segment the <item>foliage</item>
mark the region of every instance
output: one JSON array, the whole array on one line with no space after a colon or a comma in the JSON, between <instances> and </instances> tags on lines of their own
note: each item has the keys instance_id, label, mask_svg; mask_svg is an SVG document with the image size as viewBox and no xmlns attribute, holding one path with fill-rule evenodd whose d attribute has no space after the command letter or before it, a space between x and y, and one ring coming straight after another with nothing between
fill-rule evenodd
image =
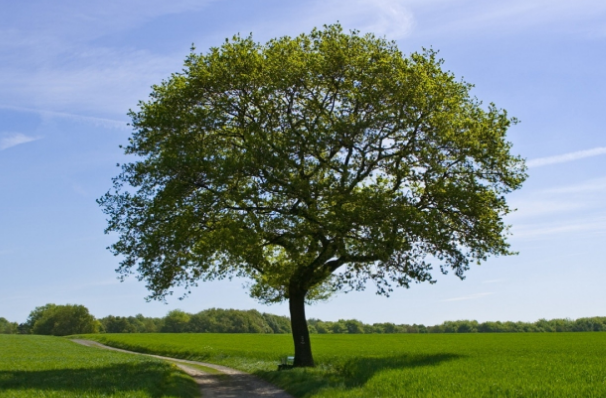
<instances>
[{"instance_id":1,"label":"foliage","mask_svg":"<svg viewBox=\"0 0 606 398\"><path fill-rule=\"evenodd\" d=\"M317 365L315 369L296 369L278 372L276 368L280 357L292 353L291 337L283 335L169 334L124 335L94 335L93 338L106 344L133 350L227 365L253 373L285 389L296 397L314 398L351 397L558 397L606 397L606 333L548 333L486 334L465 334L312 335Z\"/></svg>"},{"instance_id":2,"label":"foliage","mask_svg":"<svg viewBox=\"0 0 606 398\"><path fill-rule=\"evenodd\" d=\"M533 323L527 322L480 322L472 320L447 321L441 324L430 326L419 324L404 324L384 323L364 324L356 320L323 321L316 319L309 319L310 327L314 328L313 333L325 334L344 333L388 334L399 333L502 333L529 332L579 332L606 331L606 317L594 317L590 318L580 318L576 320L566 319L554 319L550 320L542 319Z\"/></svg>"},{"instance_id":3,"label":"foliage","mask_svg":"<svg viewBox=\"0 0 606 398\"><path fill-rule=\"evenodd\" d=\"M444 273L451 269L461 279L471 263L483 261L490 255L510 255L503 218L510 210L503 195L519 188L526 176L522 159L512 155L506 133L513 120L492 104L484 109L469 93L471 87L443 70L433 50L404 57L394 43L371 35L347 34L336 24L294 38L282 37L263 44L238 36L205 54L189 54L183 70L154 88L148 102L139 102L139 111L130 112L134 131L124 152L138 159L122 166L122 171L114 180L114 189L97 201L109 217L106 232L118 232L119 238L110 250L123 258L118 271L124 276L137 271L155 299L163 299L176 285L193 286L199 281L237 275L251 278L251 295L266 303L289 300L293 335L297 341L295 365L313 365L303 302L323 298L340 289L363 289L368 279L376 283L378 293L388 295L394 286L408 287L413 282L433 282L432 263L437 262Z\"/></svg>"},{"instance_id":4,"label":"foliage","mask_svg":"<svg viewBox=\"0 0 606 398\"><path fill-rule=\"evenodd\" d=\"M64 336L73 334L90 333L99 333L101 325L89 312L87 308L81 305L62 305L48 304L41 307L36 307L30 314L24 326L23 330L27 333L46 335Z\"/></svg>"},{"instance_id":5,"label":"foliage","mask_svg":"<svg viewBox=\"0 0 606 398\"><path fill-rule=\"evenodd\" d=\"M18 333L18 324L13 322L9 322L6 318L0 317L0 334L14 334Z\"/></svg>"},{"instance_id":6,"label":"foliage","mask_svg":"<svg viewBox=\"0 0 606 398\"><path fill-rule=\"evenodd\" d=\"M265 321L271 330L275 333L291 333L291 326L289 317L275 315L267 313L263 313L262 316Z\"/></svg>"},{"instance_id":7,"label":"foliage","mask_svg":"<svg viewBox=\"0 0 606 398\"><path fill-rule=\"evenodd\" d=\"M78 397L95 398L107 397L136 398L191 398L199 396L198 389L193 380L173 366L156 359L81 346L62 338L43 336L17 336L0 336L0 398L24 398L35 397L58 398L74 398Z\"/></svg>"},{"instance_id":8,"label":"foliage","mask_svg":"<svg viewBox=\"0 0 606 398\"><path fill-rule=\"evenodd\" d=\"M428 333L473 333L477 332L488 333L505 333L528 332L579 332L606 331L606 317L593 317L589 318L580 318L575 320L567 319L553 319L551 320L541 319L533 323L523 322L502 322L498 321L494 322L486 322L480 323L476 321L463 320L457 321L449 321L439 325L431 326L426 328Z\"/></svg>"},{"instance_id":9,"label":"foliage","mask_svg":"<svg viewBox=\"0 0 606 398\"><path fill-rule=\"evenodd\" d=\"M36 322L37 321L42 318L45 313L52 310L56 305L51 303L38 307L31 311L25 323L20 325L20 329L21 333L27 334L31 334L33 332L33 328Z\"/></svg>"},{"instance_id":10,"label":"foliage","mask_svg":"<svg viewBox=\"0 0 606 398\"><path fill-rule=\"evenodd\" d=\"M169 312L164 319L164 325L162 329L162 332L176 333L180 332L184 332L188 331L189 327L189 323L191 318L189 314L177 309Z\"/></svg>"},{"instance_id":11,"label":"foliage","mask_svg":"<svg viewBox=\"0 0 606 398\"><path fill-rule=\"evenodd\" d=\"M211 308L192 314L179 310L170 311L164 318L145 317L141 314L127 317L109 316L99 319L100 331L106 333L241 333L287 334L292 332L289 317L265 313L254 310L243 310ZM441 324L430 326L419 324L397 324L388 322L367 324L355 319L341 319L337 321L324 321L313 318L308 320L309 329L311 334L384 334L407 333L493 333L544 332L579 332L606 331L606 317L589 317L591 318L539 320L535 322L507 322L495 321L481 322L470 320L447 321ZM58 306L49 304L32 311L26 323L21 325L22 330L34 320L42 319L42 315ZM18 333L17 324L0 317L0 333ZM38 330L42 328L42 320Z\"/></svg>"},{"instance_id":12,"label":"foliage","mask_svg":"<svg viewBox=\"0 0 606 398\"><path fill-rule=\"evenodd\" d=\"M161 331L164 325L164 318L155 318L145 317L141 314L137 314L136 316L123 317L119 316L112 316L112 315L99 319L102 326L102 331L109 333L152 333Z\"/></svg>"},{"instance_id":13,"label":"foliage","mask_svg":"<svg viewBox=\"0 0 606 398\"><path fill-rule=\"evenodd\" d=\"M108 316L99 320L103 326L103 330L108 333L143 333L166 332L179 333L184 332L207 333L290 333L290 321L287 317L264 313L253 310L243 311L243 310L211 308L192 315L179 310L170 311L165 318L147 318L139 314L135 317L120 317Z\"/></svg>"}]
</instances>

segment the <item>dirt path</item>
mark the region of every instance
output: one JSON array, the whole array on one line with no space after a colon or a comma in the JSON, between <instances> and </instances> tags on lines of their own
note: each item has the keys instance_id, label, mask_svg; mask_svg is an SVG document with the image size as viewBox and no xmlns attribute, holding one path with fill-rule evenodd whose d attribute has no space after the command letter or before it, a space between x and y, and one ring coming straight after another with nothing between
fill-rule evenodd
<instances>
[{"instance_id":1,"label":"dirt path","mask_svg":"<svg viewBox=\"0 0 606 398\"><path fill-rule=\"evenodd\" d=\"M78 339L71 339L76 343L87 346L107 349L132 354L145 355L169 361L177 366L193 378L200 387L203 398L294 398L284 391L252 375L227 367L213 364L139 353L115 348L104 345L94 341ZM201 366L214 369L221 374L210 374L187 364Z\"/></svg>"}]
</instances>

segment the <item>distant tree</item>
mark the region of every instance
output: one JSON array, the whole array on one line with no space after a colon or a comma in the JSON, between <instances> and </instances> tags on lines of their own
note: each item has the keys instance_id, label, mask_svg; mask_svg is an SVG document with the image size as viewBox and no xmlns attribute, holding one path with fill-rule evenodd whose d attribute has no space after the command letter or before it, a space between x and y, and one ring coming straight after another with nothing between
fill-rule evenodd
<instances>
[{"instance_id":1,"label":"distant tree","mask_svg":"<svg viewBox=\"0 0 606 398\"><path fill-rule=\"evenodd\" d=\"M321 321L316 319L312 319L311 321L310 319L310 324L315 327L317 333L322 334L328 334L332 333L332 329L330 323Z\"/></svg>"},{"instance_id":2,"label":"distant tree","mask_svg":"<svg viewBox=\"0 0 606 398\"><path fill-rule=\"evenodd\" d=\"M382 333L389 333L389 334L393 333L397 333L400 331L398 327L398 326L393 323L392 323L386 322L388 323L374 324L380 327L382 331Z\"/></svg>"},{"instance_id":3,"label":"distant tree","mask_svg":"<svg viewBox=\"0 0 606 398\"><path fill-rule=\"evenodd\" d=\"M145 317L141 314L136 314L135 318L141 327L140 332L145 333L152 333L159 332L162 328L164 324L164 320L161 318L149 318ZM191 322L191 317L190 320Z\"/></svg>"},{"instance_id":4,"label":"distant tree","mask_svg":"<svg viewBox=\"0 0 606 398\"><path fill-rule=\"evenodd\" d=\"M87 308L81 305L59 305L49 304L42 307L37 307L30 315L28 322L35 318L31 332L36 334L62 336L76 334L99 333L101 325L89 312Z\"/></svg>"},{"instance_id":5,"label":"distant tree","mask_svg":"<svg viewBox=\"0 0 606 398\"><path fill-rule=\"evenodd\" d=\"M523 159L512 155L506 133L513 120L493 105L484 108L469 94L470 86L444 71L433 50L405 58L394 43L371 35L346 34L338 24L298 36L275 39L264 45L238 36L203 55L190 54L182 71L154 88L149 101L140 103L140 111L130 113L134 131L125 152L139 157L137 161L122 165L122 172L114 180L114 189L98 200L109 218L107 232L118 231L119 239L110 249L123 258L119 271L125 276L137 270L155 299L163 299L178 284L187 290L198 282L234 275L252 278L251 294L263 302L289 301L296 366L314 366L304 303L325 297L340 289L362 289L368 280L375 281L378 293L388 295L394 286L408 287L413 282L434 282L431 263L436 262L444 273L451 269L461 279L470 264L483 261L490 255L511 255L506 239L507 231L503 218L510 210L503 196L520 187L526 176Z\"/></svg>"},{"instance_id":6,"label":"distant tree","mask_svg":"<svg viewBox=\"0 0 606 398\"><path fill-rule=\"evenodd\" d=\"M223 325L225 331L231 333L273 333L273 330L267 322L265 317L256 310L243 311L230 309L222 312L220 309L213 309L213 313L217 320L217 322Z\"/></svg>"},{"instance_id":7,"label":"distant tree","mask_svg":"<svg viewBox=\"0 0 606 398\"><path fill-rule=\"evenodd\" d=\"M189 324L191 316L183 311L177 309L169 312L164 319L164 325L162 329L162 332L178 333L187 332L189 331Z\"/></svg>"},{"instance_id":8,"label":"distant tree","mask_svg":"<svg viewBox=\"0 0 606 398\"><path fill-rule=\"evenodd\" d=\"M595 317L591 318L579 318L574 322L573 331L606 331L606 317Z\"/></svg>"},{"instance_id":9,"label":"distant tree","mask_svg":"<svg viewBox=\"0 0 606 398\"><path fill-rule=\"evenodd\" d=\"M30 313L27 320L22 324L20 326L21 333L25 334L29 334L33 333L33 329L34 325L39 319L43 317L44 314L52 310L57 305L50 303L43 306L37 307L33 310Z\"/></svg>"},{"instance_id":10,"label":"distant tree","mask_svg":"<svg viewBox=\"0 0 606 398\"><path fill-rule=\"evenodd\" d=\"M281 316L265 313L263 313L262 316L265 321L272 331L277 334L286 333L291 333L291 329L290 320L288 317Z\"/></svg>"},{"instance_id":11,"label":"distant tree","mask_svg":"<svg viewBox=\"0 0 606 398\"><path fill-rule=\"evenodd\" d=\"M371 334L376 333L373 326L368 324L364 324L364 333L367 334Z\"/></svg>"},{"instance_id":12,"label":"distant tree","mask_svg":"<svg viewBox=\"0 0 606 398\"><path fill-rule=\"evenodd\" d=\"M482 322L478 327L478 331L486 333L491 332L498 332L500 331L498 325L494 322Z\"/></svg>"},{"instance_id":13,"label":"distant tree","mask_svg":"<svg viewBox=\"0 0 606 398\"><path fill-rule=\"evenodd\" d=\"M474 320L462 320L456 322L457 326L456 331L458 333L476 333L478 330L478 322Z\"/></svg>"},{"instance_id":14,"label":"distant tree","mask_svg":"<svg viewBox=\"0 0 606 398\"><path fill-rule=\"evenodd\" d=\"M334 334L340 334L347 333L347 327L344 321L340 320L335 322L330 322L331 327L331 332Z\"/></svg>"},{"instance_id":15,"label":"distant tree","mask_svg":"<svg viewBox=\"0 0 606 398\"><path fill-rule=\"evenodd\" d=\"M363 323L357 320L353 319L351 320L345 320L344 323L348 334L363 334L364 332L364 327Z\"/></svg>"},{"instance_id":16,"label":"distant tree","mask_svg":"<svg viewBox=\"0 0 606 398\"><path fill-rule=\"evenodd\" d=\"M18 333L18 324L15 322L10 322L6 319L2 317L0 317L0 334L14 334Z\"/></svg>"}]
</instances>

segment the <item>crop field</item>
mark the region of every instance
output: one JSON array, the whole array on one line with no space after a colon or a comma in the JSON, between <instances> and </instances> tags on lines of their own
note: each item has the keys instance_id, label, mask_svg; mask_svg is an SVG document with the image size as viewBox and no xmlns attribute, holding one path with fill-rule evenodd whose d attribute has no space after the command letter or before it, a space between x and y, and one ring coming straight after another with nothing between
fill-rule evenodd
<instances>
[{"instance_id":1,"label":"crop field","mask_svg":"<svg viewBox=\"0 0 606 398\"><path fill-rule=\"evenodd\" d=\"M146 357L81 346L66 339L57 337L25 335L0 335L0 398L29 398L34 397L55 398L138 397L145 398L187 398L200 396L198 388L193 380L173 366L165 362Z\"/></svg>"},{"instance_id":2,"label":"crop field","mask_svg":"<svg viewBox=\"0 0 606 398\"><path fill-rule=\"evenodd\" d=\"M280 356L292 353L292 341L289 335L216 334L114 334L85 336L109 345L137 351L222 364L253 373L285 389L296 397L391 397L606 397L606 333L518 333L514 334L468 334L312 335L312 345L317 365L315 369L296 369L278 372L276 368Z\"/></svg>"}]
</instances>

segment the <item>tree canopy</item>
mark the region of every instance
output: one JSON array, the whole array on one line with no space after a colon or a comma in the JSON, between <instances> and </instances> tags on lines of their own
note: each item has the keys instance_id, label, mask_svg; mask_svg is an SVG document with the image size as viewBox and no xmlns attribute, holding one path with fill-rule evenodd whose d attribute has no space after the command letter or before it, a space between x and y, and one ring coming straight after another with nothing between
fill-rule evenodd
<instances>
[{"instance_id":1,"label":"tree canopy","mask_svg":"<svg viewBox=\"0 0 606 398\"><path fill-rule=\"evenodd\" d=\"M522 158L511 154L505 132L515 120L493 105L485 107L469 94L471 86L442 70L442 62L431 49L405 57L393 42L369 34L345 33L338 24L295 37L281 37L262 44L238 35L203 54L190 53L183 70L153 88L150 99L131 112L133 132L125 151L138 159L122 165L122 171L114 180L114 189L98 200L109 218L106 232L118 232L119 240L110 247L114 254L123 256L118 271L123 275L135 273L146 282L152 299L162 299L179 285L188 289L199 282L236 275L251 279L250 294L263 302L289 301L297 366L313 366L304 306L306 301L321 299L340 289L363 289L367 281L375 282L378 293L388 295L395 286L408 287L411 282L434 282L433 265L462 278L470 265L493 255L510 255L504 216L510 211L504 195L520 187L526 176Z\"/></svg>"},{"instance_id":2,"label":"tree canopy","mask_svg":"<svg viewBox=\"0 0 606 398\"><path fill-rule=\"evenodd\" d=\"M0 317L0 334L14 334L18 333L18 324L15 322L9 322L6 318L2 317Z\"/></svg>"},{"instance_id":3,"label":"tree canopy","mask_svg":"<svg viewBox=\"0 0 606 398\"><path fill-rule=\"evenodd\" d=\"M77 334L96 333L100 331L101 324L91 315L86 307L81 305L63 305L47 304L47 305L35 308L30 314L24 325L24 332L36 334L62 336Z\"/></svg>"}]
</instances>

